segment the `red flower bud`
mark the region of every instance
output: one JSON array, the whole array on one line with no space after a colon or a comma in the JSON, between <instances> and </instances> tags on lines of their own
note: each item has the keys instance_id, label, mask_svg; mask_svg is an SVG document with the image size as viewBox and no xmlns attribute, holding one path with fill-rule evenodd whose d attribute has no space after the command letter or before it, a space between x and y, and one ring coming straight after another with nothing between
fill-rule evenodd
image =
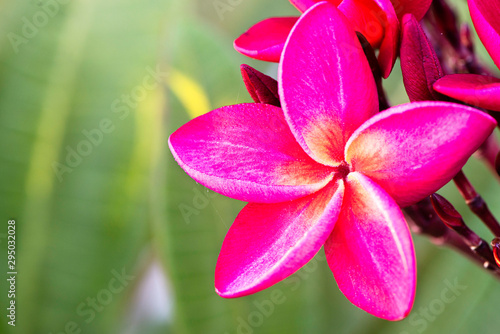
<instances>
[{"instance_id":1,"label":"red flower bud","mask_svg":"<svg viewBox=\"0 0 500 334\"><path fill-rule=\"evenodd\" d=\"M257 103L261 103L268 104L280 107L280 102L278 92L278 84L276 80L270 77L247 65L243 64L241 66L241 71L244 83L247 89L253 100Z\"/></svg>"},{"instance_id":2,"label":"red flower bud","mask_svg":"<svg viewBox=\"0 0 500 334\"><path fill-rule=\"evenodd\" d=\"M412 102L431 100L442 100L442 96L433 89L433 84L444 75L438 58L430 42L418 22L413 15L408 14L404 16L402 24L402 41L400 53L402 71L404 84L409 97Z\"/></svg>"}]
</instances>

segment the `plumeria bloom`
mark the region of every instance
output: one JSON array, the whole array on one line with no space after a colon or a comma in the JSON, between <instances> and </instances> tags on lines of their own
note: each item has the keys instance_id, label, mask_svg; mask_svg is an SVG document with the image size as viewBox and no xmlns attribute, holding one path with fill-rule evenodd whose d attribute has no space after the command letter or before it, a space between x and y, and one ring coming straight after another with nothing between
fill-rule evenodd
<instances>
[{"instance_id":1,"label":"plumeria bloom","mask_svg":"<svg viewBox=\"0 0 500 334\"><path fill-rule=\"evenodd\" d=\"M439 80L434 85L434 89L443 94L469 104L490 110L496 111L500 111L500 79L490 76L474 74L455 74L446 76ZM500 68L500 1L472 0L468 0L470 12L476 30L480 38L496 65Z\"/></svg>"},{"instance_id":2,"label":"plumeria bloom","mask_svg":"<svg viewBox=\"0 0 500 334\"><path fill-rule=\"evenodd\" d=\"M177 162L196 181L221 194L250 203L240 212L224 240L215 271L215 287L218 294L228 298L244 296L264 289L288 277L308 262L324 246L328 263L340 289L352 303L375 316L391 320L400 320L408 314L413 304L416 282L416 266L412 238L400 208L418 201L434 192L448 182L497 125L491 117L473 108L445 102L421 102L394 107L379 113L377 92L374 79L355 32L344 15L331 3L321 2L308 9L293 28L285 44L278 74L278 90L282 108L262 103L239 104L214 110L187 123L169 137L169 146Z\"/></svg>"},{"instance_id":3,"label":"plumeria bloom","mask_svg":"<svg viewBox=\"0 0 500 334\"><path fill-rule=\"evenodd\" d=\"M428 0L422 1L398 0L378 0L326 0L337 7L349 18L355 29L363 34L374 48L380 48L378 59L385 79L388 77L396 60L399 40L399 25L398 16L402 17L405 13L413 13L420 20L428 9L432 1ZM258 23L252 27L235 41L235 49L243 54L256 59L275 62L279 61L287 37L299 17L276 17L267 19ZM299 11L303 12L319 1L309 0L289 0ZM314 34L309 37L314 39Z\"/></svg>"}]
</instances>

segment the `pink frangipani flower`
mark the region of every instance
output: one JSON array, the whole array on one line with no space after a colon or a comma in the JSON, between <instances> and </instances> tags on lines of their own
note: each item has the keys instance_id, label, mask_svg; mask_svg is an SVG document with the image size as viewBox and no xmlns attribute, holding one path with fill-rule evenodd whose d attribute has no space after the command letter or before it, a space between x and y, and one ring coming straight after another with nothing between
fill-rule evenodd
<instances>
[{"instance_id":1,"label":"pink frangipani flower","mask_svg":"<svg viewBox=\"0 0 500 334\"><path fill-rule=\"evenodd\" d=\"M396 0L369 0L363 1L357 0L326 0L337 7L348 17L355 29L363 34L374 48L380 48L378 59L385 79L388 77L396 60L399 43L399 24L398 17L400 18L406 13L411 13L421 19L430 6L431 0L420 1ZM267 61L278 62L288 35L298 19L297 17L275 17L259 22L238 38L234 42L235 49L243 54L256 59ZM309 0L289 0L299 11L303 12L319 1Z\"/></svg>"},{"instance_id":2,"label":"pink frangipani flower","mask_svg":"<svg viewBox=\"0 0 500 334\"><path fill-rule=\"evenodd\" d=\"M496 123L491 117L475 109L456 104L440 102L425 102L403 105L378 113L378 97L374 79L355 32L344 15L333 5L323 2L311 7L295 25L285 45L278 72L279 94L282 108L260 103L234 105L214 110L187 123L170 136L169 146L177 162L196 181L221 194L250 203L240 212L224 240L215 271L215 287L218 294L229 298L243 296L260 291L288 277L308 262L324 246L328 262L340 289L352 303L375 316L391 320L400 320L408 314L413 304L416 282L416 266L412 239L400 207L414 203L433 193L449 181L493 130Z\"/></svg>"}]
</instances>

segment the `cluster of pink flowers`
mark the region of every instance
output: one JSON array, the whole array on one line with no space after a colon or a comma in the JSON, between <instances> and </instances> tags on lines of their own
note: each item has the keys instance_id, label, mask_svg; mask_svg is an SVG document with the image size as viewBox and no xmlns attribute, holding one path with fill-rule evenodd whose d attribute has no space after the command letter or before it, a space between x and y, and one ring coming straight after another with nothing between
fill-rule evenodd
<instances>
[{"instance_id":1,"label":"cluster of pink flowers","mask_svg":"<svg viewBox=\"0 0 500 334\"><path fill-rule=\"evenodd\" d=\"M247 56L267 61L279 62L277 81L246 65L242 66L243 79L254 102L218 108L189 122L170 135L169 146L178 164L196 181L221 194L249 203L236 218L223 243L215 272L215 289L222 297L240 297L260 291L290 276L314 257L323 246L329 266L341 291L353 304L375 316L390 320L401 320L410 312L415 297L416 279L416 262L411 234L402 209L429 197L455 177L474 152L486 142L498 123L487 112L500 109L500 80L480 73L444 75L449 71L440 65L442 61L419 23L434 2L430 0L330 0L326 1L290 0L302 14L298 17L271 18L256 24L235 41L235 48ZM469 0L470 11L477 31L496 64L500 66L500 5L499 1ZM389 76L399 55L405 84L411 103L392 107L386 106L381 79ZM437 5L440 9L445 3L441 0Z\"/></svg>"}]
</instances>

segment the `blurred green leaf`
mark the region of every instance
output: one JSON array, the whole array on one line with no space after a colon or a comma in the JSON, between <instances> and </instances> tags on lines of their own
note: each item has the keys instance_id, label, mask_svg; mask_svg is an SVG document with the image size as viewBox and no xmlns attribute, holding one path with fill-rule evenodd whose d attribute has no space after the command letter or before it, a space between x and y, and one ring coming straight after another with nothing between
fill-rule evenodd
<instances>
[{"instance_id":1,"label":"blurred green leaf","mask_svg":"<svg viewBox=\"0 0 500 334\"><path fill-rule=\"evenodd\" d=\"M131 107L122 102L122 94L133 94L136 88L144 89L143 80L158 65L159 53L158 47L167 5L161 1L85 1L8 2L2 12L2 36L20 36L24 42L18 45L7 38L3 40L0 58L0 96L2 179L2 219L13 218L17 220L17 325L12 332L25 333L63 332L73 322L86 333L108 333L118 330L121 323L115 319L123 313L130 290L137 281L136 261L148 235L149 216L147 194L149 185L148 168L136 167L141 156L133 153L143 139L139 134L136 102L142 101L143 97L132 97ZM123 291L109 295L109 285L115 274L123 271L136 277ZM93 310L86 298L97 298L98 306ZM6 282L2 279L1 290L6 291ZM2 305L6 305L6 295L2 293Z\"/></svg>"}]
</instances>

